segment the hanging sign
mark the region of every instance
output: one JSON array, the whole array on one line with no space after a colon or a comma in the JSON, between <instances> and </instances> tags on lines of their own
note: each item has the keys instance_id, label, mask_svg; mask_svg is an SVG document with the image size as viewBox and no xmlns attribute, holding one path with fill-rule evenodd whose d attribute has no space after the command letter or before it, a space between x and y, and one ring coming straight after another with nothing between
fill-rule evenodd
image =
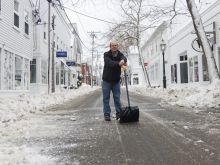
<instances>
[{"instance_id":1,"label":"hanging sign","mask_svg":"<svg viewBox=\"0 0 220 165\"><path fill-rule=\"evenodd\" d=\"M76 65L75 61L69 61L71 60L67 61L66 60L66 65L69 66L75 66Z\"/></svg>"},{"instance_id":2,"label":"hanging sign","mask_svg":"<svg viewBox=\"0 0 220 165\"><path fill-rule=\"evenodd\" d=\"M57 51L56 53L56 57L67 57L67 51Z\"/></svg>"}]
</instances>

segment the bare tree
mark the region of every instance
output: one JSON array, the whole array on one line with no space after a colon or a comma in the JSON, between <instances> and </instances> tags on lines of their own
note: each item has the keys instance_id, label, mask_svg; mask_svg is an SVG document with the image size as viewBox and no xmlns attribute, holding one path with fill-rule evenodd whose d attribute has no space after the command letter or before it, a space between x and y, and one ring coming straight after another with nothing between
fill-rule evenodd
<instances>
[{"instance_id":1,"label":"bare tree","mask_svg":"<svg viewBox=\"0 0 220 165\"><path fill-rule=\"evenodd\" d=\"M193 23L195 31L196 31L197 39L198 37L199 42L201 45L203 52L206 57L208 66L208 70L210 79L211 82L215 82L215 81L220 79L220 76L217 67L213 52L212 51L211 47L208 41L204 28L201 17L199 13L194 0L186 0L187 5L192 18Z\"/></svg>"},{"instance_id":2,"label":"bare tree","mask_svg":"<svg viewBox=\"0 0 220 165\"><path fill-rule=\"evenodd\" d=\"M147 71L144 65L144 59L140 52L140 50L141 34L148 29L155 27L155 25L158 21L158 19L153 19L151 10L148 10L144 4L144 0L121 0L121 8L123 12L124 18L120 23L111 28L109 35L110 37L114 37L116 38L124 44L123 47L124 51L127 52L130 45L136 45L138 49L138 54L140 59L143 72L144 73L145 81L148 82L148 85L151 86ZM147 20L152 23L147 24L146 23L144 27L144 21L146 21Z\"/></svg>"}]
</instances>

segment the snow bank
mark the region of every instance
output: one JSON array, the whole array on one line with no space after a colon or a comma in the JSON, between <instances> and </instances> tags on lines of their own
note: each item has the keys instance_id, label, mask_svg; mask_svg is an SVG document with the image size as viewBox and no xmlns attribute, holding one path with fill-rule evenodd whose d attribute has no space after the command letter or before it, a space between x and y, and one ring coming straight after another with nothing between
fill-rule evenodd
<instances>
[{"instance_id":1,"label":"snow bank","mask_svg":"<svg viewBox=\"0 0 220 165\"><path fill-rule=\"evenodd\" d=\"M216 82L212 84L207 86L188 87L180 88L182 87L174 88L169 88L165 89L161 88L148 88L141 86L129 86L129 90L134 91L132 92L137 92L146 96L149 96L162 99L162 101L168 103L172 105L176 105L181 106L193 108L219 108L220 106L220 82Z\"/></svg>"}]
</instances>

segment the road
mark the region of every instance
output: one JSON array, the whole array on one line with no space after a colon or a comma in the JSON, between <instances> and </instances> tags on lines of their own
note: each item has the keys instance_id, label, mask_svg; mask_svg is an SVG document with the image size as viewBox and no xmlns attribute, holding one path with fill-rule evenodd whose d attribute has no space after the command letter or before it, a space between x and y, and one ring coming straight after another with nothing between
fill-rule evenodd
<instances>
[{"instance_id":1,"label":"road","mask_svg":"<svg viewBox=\"0 0 220 165\"><path fill-rule=\"evenodd\" d=\"M121 124L113 118L110 122L104 121L102 111L102 100L101 89L87 95L81 96L62 105L52 107L45 112L37 114L31 119L28 139L20 139L20 144L24 143L35 151L38 150L41 156L42 162L42 156L49 157L51 161L47 161L41 164L74 165L166 165L220 165L220 134L209 130L219 130L220 124L219 111L215 110L204 110L197 113L183 107L176 107L168 105L161 106L160 100L142 96L137 94L131 93L131 104L140 106L140 121L136 123ZM122 105L127 105L124 89L122 95ZM114 113L113 102L111 101L112 110Z\"/></svg>"}]
</instances>

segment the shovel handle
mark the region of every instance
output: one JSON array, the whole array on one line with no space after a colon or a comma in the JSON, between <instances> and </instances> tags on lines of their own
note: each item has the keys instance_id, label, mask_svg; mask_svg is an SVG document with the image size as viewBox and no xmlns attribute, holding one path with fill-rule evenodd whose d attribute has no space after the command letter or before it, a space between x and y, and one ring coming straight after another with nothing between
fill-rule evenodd
<instances>
[{"instance_id":1,"label":"shovel handle","mask_svg":"<svg viewBox=\"0 0 220 165\"><path fill-rule=\"evenodd\" d=\"M130 102L128 89L127 78L126 70L124 70L125 81L126 89L127 97L128 103L129 108L130 106Z\"/></svg>"}]
</instances>

